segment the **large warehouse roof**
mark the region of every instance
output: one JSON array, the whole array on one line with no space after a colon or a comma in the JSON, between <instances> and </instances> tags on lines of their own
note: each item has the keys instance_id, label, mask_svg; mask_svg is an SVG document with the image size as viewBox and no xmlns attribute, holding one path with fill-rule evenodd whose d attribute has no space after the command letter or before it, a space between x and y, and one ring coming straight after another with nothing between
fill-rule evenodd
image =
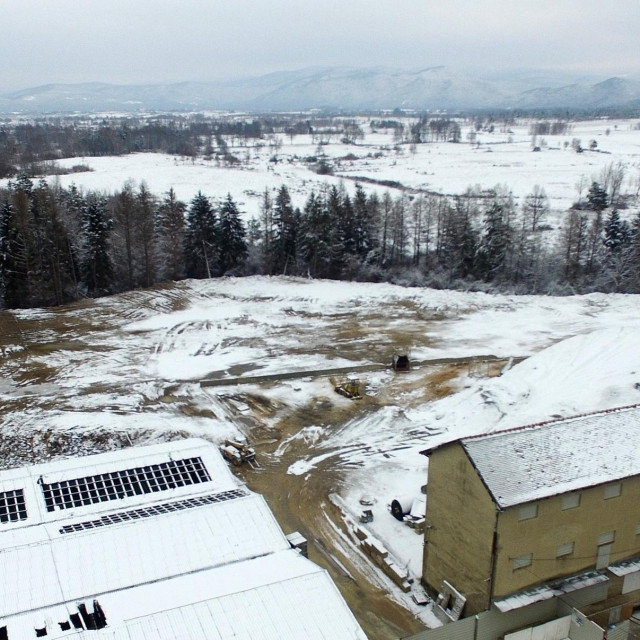
<instances>
[{"instance_id":1,"label":"large warehouse roof","mask_svg":"<svg viewBox=\"0 0 640 640\"><path fill-rule=\"evenodd\" d=\"M101 636L126 639L163 638L364 638L364 634L325 571L292 550L263 498L240 486L212 444L194 439L0 472L0 630L10 640L36 637L36 630L50 638L81 634L105 618L107 625L98 632Z\"/></svg>"}]
</instances>

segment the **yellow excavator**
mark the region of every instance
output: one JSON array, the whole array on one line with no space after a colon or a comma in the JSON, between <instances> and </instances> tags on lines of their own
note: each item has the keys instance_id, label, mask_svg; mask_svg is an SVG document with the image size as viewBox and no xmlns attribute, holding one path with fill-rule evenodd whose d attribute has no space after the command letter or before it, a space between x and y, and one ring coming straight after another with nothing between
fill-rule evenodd
<instances>
[{"instance_id":1,"label":"yellow excavator","mask_svg":"<svg viewBox=\"0 0 640 640\"><path fill-rule=\"evenodd\" d=\"M233 439L226 439L220 447L221 452L224 458L235 466L239 466L245 463L249 463L252 467L255 460L255 449L250 445L244 436L239 436Z\"/></svg>"}]
</instances>

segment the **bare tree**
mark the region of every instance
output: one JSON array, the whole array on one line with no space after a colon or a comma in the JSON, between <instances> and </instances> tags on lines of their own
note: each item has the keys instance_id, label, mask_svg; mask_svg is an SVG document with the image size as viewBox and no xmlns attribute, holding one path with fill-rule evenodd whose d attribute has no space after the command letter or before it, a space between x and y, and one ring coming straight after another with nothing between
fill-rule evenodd
<instances>
[{"instance_id":1,"label":"bare tree","mask_svg":"<svg viewBox=\"0 0 640 640\"><path fill-rule=\"evenodd\" d=\"M541 222L549 211L549 207L548 198L544 189L538 185L535 185L532 192L526 196L522 207L523 223L523 227L535 232Z\"/></svg>"}]
</instances>

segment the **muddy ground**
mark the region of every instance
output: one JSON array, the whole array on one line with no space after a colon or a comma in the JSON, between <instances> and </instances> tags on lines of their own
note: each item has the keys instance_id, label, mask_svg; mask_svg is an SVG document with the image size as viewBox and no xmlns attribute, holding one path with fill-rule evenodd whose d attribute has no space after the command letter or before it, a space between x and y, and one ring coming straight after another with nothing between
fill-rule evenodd
<instances>
[{"instance_id":1,"label":"muddy ground","mask_svg":"<svg viewBox=\"0 0 640 640\"><path fill-rule=\"evenodd\" d=\"M208 332L202 323L176 324L159 339L122 330L129 323L154 313L174 312L210 295L186 282L120 296L98 302L88 301L40 313L0 313L0 469L62 456L79 455L192 435L188 430L172 429L172 416L199 421L218 419L233 422L250 437L257 450L259 467L233 469L254 490L264 495L285 533L299 530L309 541L309 557L328 570L370 639L385 640L406 636L425 628L414 615L389 596L384 580L371 582L372 564L343 534L344 525L338 509L328 499L348 482L349 467L338 456L328 457L304 475L287 475L288 466L305 456L324 452L303 438L293 439L283 451L278 445L306 428L320 423L329 431L342 429L348 421L388 406L413 406L445 396L456 389L456 381L465 376L487 377L499 374L504 362L452 363L416 367L408 374L389 375L373 395L365 392L361 400L348 401L334 394L324 374L326 393L308 399L303 406L274 401L267 392L279 386L278 376L247 387L240 385L222 390L200 388L198 381L185 385L166 380L148 379L148 361L156 354L170 351L191 331ZM362 362L388 364L394 349L431 346L429 327L438 320L409 301L402 308L402 321L398 321L398 309L373 309L366 318L346 312L311 319L323 323L321 332L315 323L305 330L296 325L301 339L288 347L293 355L313 344L318 353L351 361L357 366ZM283 326L264 342L269 353L279 354L281 336L290 330ZM249 363L227 372L228 376L261 371ZM104 426L84 424L85 417L110 415ZM61 418L76 415L80 426L60 428ZM197 353L216 347L202 342ZM217 442L218 434L196 433ZM135 425L114 430L109 424ZM362 371L363 390L368 374ZM235 322L252 322L243 317Z\"/></svg>"}]
</instances>

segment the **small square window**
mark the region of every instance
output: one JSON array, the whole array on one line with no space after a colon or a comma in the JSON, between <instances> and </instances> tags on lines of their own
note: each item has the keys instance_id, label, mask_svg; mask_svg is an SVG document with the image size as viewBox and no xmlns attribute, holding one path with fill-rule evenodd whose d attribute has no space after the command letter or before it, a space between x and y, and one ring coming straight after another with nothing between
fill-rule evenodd
<instances>
[{"instance_id":1,"label":"small square window","mask_svg":"<svg viewBox=\"0 0 640 640\"><path fill-rule=\"evenodd\" d=\"M513 558L513 569L515 570L529 566L532 564L533 554L529 553Z\"/></svg>"},{"instance_id":2,"label":"small square window","mask_svg":"<svg viewBox=\"0 0 640 640\"><path fill-rule=\"evenodd\" d=\"M531 519L537 517L538 513L538 507L537 503L534 503L521 506L519 510L519 515L518 519L521 521Z\"/></svg>"},{"instance_id":3,"label":"small square window","mask_svg":"<svg viewBox=\"0 0 640 640\"><path fill-rule=\"evenodd\" d=\"M560 557L567 556L573 554L574 550L574 542L570 542L561 545L557 547L556 557Z\"/></svg>"},{"instance_id":4,"label":"small square window","mask_svg":"<svg viewBox=\"0 0 640 640\"><path fill-rule=\"evenodd\" d=\"M599 546L613 543L615 538L615 531L610 531L601 534L598 538L597 546Z\"/></svg>"},{"instance_id":5,"label":"small square window","mask_svg":"<svg viewBox=\"0 0 640 640\"><path fill-rule=\"evenodd\" d=\"M566 495L562 497L562 504L561 509L566 510L578 507L580 503L581 494L577 493L572 493Z\"/></svg>"},{"instance_id":6,"label":"small square window","mask_svg":"<svg viewBox=\"0 0 640 640\"><path fill-rule=\"evenodd\" d=\"M609 484L604 487L604 499L608 499L620 496L621 494L621 483L617 483L613 484Z\"/></svg>"}]
</instances>

